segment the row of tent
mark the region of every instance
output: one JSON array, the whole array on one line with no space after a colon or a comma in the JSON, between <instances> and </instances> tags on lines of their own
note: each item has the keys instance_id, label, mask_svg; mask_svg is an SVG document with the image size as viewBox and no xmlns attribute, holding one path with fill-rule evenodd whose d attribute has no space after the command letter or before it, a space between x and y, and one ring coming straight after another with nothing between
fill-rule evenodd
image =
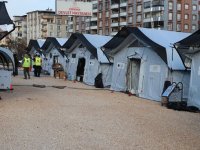
<instances>
[{"instance_id":1,"label":"row of tent","mask_svg":"<svg viewBox=\"0 0 200 150\"><path fill-rule=\"evenodd\" d=\"M27 49L31 55L38 53L43 57L43 69L49 72L53 77L53 73L52 65L55 63L60 63L64 68L69 80L75 80L80 76L85 84L91 85L95 85L95 78L101 73L104 87L110 87L111 90L118 91L127 91L140 97L152 100L161 101L161 96L163 92L164 85L166 81L183 83L183 98L189 98L189 105L194 105L200 108L200 102L196 103L191 100L191 95L195 96L191 91L191 83L192 79L190 71L183 61L183 59L187 57L182 52L181 45L184 45L184 39L193 36L189 33L185 33L152 29L133 27L123 27L114 37L98 35L83 34L79 33L74 33L68 38L56 38L50 37L45 40L44 39L32 40L30 41ZM183 46L184 52L186 51L185 46Z\"/></svg>"}]
</instances>

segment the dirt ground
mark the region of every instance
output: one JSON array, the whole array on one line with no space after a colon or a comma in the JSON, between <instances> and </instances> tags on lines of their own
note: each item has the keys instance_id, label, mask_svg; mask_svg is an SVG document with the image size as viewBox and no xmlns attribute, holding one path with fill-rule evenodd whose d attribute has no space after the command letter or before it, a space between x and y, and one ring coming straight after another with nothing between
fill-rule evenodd
<instances>
[{"instance_id":1,"label":"dirt ground","mask_svg":"<svg viewBox=\"0 0 200 150\"><path fill-rule=\"evenodd\" d=\"M0 149L3 150L200 150L200 114L196 113L183 112L171 110L161 107L159 103L131 96L118 92L113 93L108 90L96 90L91 86L87 86L78 82L65 81L61 79L55 79L51 77L32 78L29 80L24 80L22 76L18 76L13 79L14 91L8 91L0 92L1 97L0 104ZM33 87L32 84L43 84L48 87L42 88ZM51 87L52 85L67 86L64 90Z\"/></svg>"}]
</instances>

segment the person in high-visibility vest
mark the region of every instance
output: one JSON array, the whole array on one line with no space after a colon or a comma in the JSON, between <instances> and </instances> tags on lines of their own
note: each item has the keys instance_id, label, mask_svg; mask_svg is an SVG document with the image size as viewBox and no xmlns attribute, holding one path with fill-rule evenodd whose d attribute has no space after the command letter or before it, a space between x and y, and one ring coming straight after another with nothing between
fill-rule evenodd
<instances>
[{"instance_id":1,"label":"person in high-visibility vest","mask_svg":"<svg viewBox=\"0 0 200 150\"><path fill-rule=\"evenodd\" d=\"M28 76L29 80L30 79L30 75L29 70L32 64L31 63L31 58L27 55L29 54L25 54L22 62L22 66L24 69L24 79L27 79L27 74Z\"/></svg>"},{"instance_id":2,"label":"person in high-visibility vest","mask_svg":"<svg viewBox=\"0 0 200 150\"><path fill-rule=\"evenodd\" d=\"M36 55L34 63L36 71L36 75L35 73L36 77L40 77L40 75L42 67L42 59L41 59L39 54L37 55Z\"/></svg>"}]
</instances>

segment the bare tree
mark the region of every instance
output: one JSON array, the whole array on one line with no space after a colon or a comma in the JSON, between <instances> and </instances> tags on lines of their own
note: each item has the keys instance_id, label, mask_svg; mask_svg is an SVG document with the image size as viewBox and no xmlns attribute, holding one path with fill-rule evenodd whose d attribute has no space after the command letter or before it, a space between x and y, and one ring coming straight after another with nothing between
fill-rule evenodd
<instances>
[{"instance_id":1,"label":"bare tree","mask_svg":"<svg viewBox=\"0 0 200 150\"><path fill-rule=\"evenodd\" d=\"M22 39L16 38L18 39L14 40L9 39L8 46L9 50L10 49L15 53L16 53L19 59L22 59L24 54L27 52L26 49L27 45L26 47L26 39Z\"/></svg>"}]
</instances>

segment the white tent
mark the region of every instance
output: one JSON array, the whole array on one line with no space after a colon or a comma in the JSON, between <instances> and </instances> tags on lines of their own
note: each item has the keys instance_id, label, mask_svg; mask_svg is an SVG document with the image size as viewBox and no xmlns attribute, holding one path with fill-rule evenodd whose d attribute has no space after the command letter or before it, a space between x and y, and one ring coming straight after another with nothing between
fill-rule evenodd
<instances>
[{"instance_id":1,"label":"white tent","mask_svg":"<svg viewBox=\"0 0 200 150\"><path fill-rule=\"evenodd\" d=\"M111 90L120 91L128 91L139 96L143 98L159 101L161 100L161 95L163 91L164 83L168 80L172 82L183 82L184 86L184 97L187 97L188 93L189 77L189 72L185 71L185 68L181 60L179 55L175 49L174 49L172 44L189 35L186 33L182 33L152 29L140 28L134 28L124 27L115 37L103 46L107 54L114 59L113 72L111 87Z\"/></svg>"},{"instance_id":2,"label":"white tent","mask_svg":"<svg viewBox=\"0 0 200 150\"><path fill-rule=\"evenodd\" d=\"M111 37L107 36L96 35L84 34L75 33L70 36L70 37L68 41L63 45L63 48L66 48L66 52L68 56L69 60L67 69L68 77L69 80L76 80L78 75L78 79L82 80L85 83L89 85L94 85L96 76L100 73L102 73L102 79L104 87L109 86L111 82L112 66L108 59L105 55L103 51L101 50L101 46L103 45L111 39Z\"/></svg>"},{"instance_id":3,"label":"white tent","mask_svg":"<svg viewBox=\"0 0 200 150\"><path fill-rule=\"evenodd\" d=\"M42 48L45 52L45 59L43 63L43 69L48 72L49 72L52 77L54 74L54 70L52 69L52 65L55 63L60 63L63 67L65 69L66 63L67 58L66 57L64 53L65 52L61 50L61 46L69 39L65 38L56 38L51 37L47 38L47 39L42 47ZM63 70L65 71L67 70Z\"/></svg>"},{"instance_id":4,"label":"white tent","mask_svg":"<svg viewBox=\"0 0 200 150\"><path fill-rule=\"evenodd\" d=\"M191 73L189 89L188 104L188 106L195 106L199 108L200 110L200 91L199 93L200 85L200 30L199 30L192 34L188 37L176 43L175 45L186 67L188 67L188 69L191 69Z\"/></svg>"},{"instance_id":5,"label":"white tent","mask_svg":"<svg viewBox=\"0 0 200 150\"><path fill-rule=\"evenodd\" d=\"M8 49L1 47L0 48L0 89L11 89L10 85L11 85L12 80L11 79L12 71L14 75L15 73L16 75L15 70L16 72L15 67L15 61L16 61L13 56L13 53Z\"/></svg>"}]
</instances>

